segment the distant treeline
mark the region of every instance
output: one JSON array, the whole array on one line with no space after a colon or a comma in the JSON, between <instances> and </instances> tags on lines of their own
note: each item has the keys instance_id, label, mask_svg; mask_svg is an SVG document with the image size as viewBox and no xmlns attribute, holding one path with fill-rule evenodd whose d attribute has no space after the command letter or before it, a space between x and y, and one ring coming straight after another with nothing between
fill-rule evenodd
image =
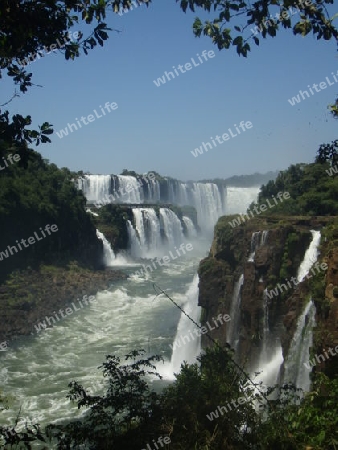
<instances>
[{"instance_id":1,"label":"distant treeline","mask_svg":"<svg viewBox=\"0 0 338 450\"><path fill-rule=\"evenodd\" d=\"M280 171L270 171L264 174L259 173L255 173L250 175L235 175L231 177L224 179L218 178L210 180L201 180L201 182L213 182L219 184L226 185L232 187L247 187L260 186L267 183L271 180L275 181Z\"/></svg>"}]
</instances>

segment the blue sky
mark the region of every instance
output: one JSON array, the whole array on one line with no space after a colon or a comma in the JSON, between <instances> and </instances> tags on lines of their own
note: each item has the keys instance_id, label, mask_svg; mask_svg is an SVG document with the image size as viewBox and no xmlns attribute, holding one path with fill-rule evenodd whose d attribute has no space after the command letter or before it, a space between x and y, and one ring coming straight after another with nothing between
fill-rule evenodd
<instances>
[{"instance_id":1,"label":"blue sky","mask_svg":"<svg viewBox=\"0 0 338 450\"><path fill-rule=\"evenodd\" d=\"M51 144L37 147L43 156L61 167L104 174L120 173L124 168L142 173L151 170L183 180L212 178L284 169L292 163L312 162L319 145L337 138L337 122L332 119L327 107L338 95L338 82L294 106L289 105L287 100L314 83L320 83L338 72L338 53L334 42L318 41L311 35L304 38L283 31L274 38L262 40L259 47L253 46L248 58L239 57L233 49L219 52L208 37L195 38L192 31L194 17L203 15L200 10L184 14L174 0L154 0L150 7L141 6L121 16L108 12L107 22L111 28L120 29L121 33L111 32L103 48L99 47L72 62L65 60L62 54L51 54L30 64L34 82L44 88L34 87L8 105L10 113L31 114L34 120L34 126L48 120L57 132L74 122L76 117L87 116L107 102L116 102L119 108L61 139L54 132ZM175 66L184 65L204 50L214 50L215 57L159 87L152 82ZM190 153L216 135L221 135L241 121L252 121L253 127L196 158ZM14 89L10 82L4 80L1 94L1 104L9 99Z\"/></svg>"}]
</instances>

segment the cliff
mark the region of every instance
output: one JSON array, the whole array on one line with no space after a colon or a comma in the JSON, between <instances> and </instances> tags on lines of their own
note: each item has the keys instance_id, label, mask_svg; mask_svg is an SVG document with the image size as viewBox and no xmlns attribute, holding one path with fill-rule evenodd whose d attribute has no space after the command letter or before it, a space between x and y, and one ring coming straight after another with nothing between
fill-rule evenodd
<instances>
[{"instance_id":1,"label":"cliff","mask_svg":"<svg viewBox=\"0 0 338 450\"><path fill-rule=\"evenodd\" d=\"M284 355L287 354L297 321L308 299L312 296L317 309L315 339L312 354L320 353L329 346L338 345L338 228L334 218L326 217L291 217L277 216L262 218L255 218L233 229L230 223L233 217L221 217L215 227L214 237L209 256L201 261L199 269L199 305L203 308L202 324L209 323L220 314L230 314L230 307L240 276L244 275L241 297L236 348L236 359L248 368L252 367L257 359L262 342L264 330L264 289L271 293L267 300L269 328L275 330L281 340ZM322 236L318 261L327 264L327 270L318 269L313 276L296 285L291 281L292 277L296 277L299 266L312 239L311 230L321 230ZM212 330L212 337L216 339L223 345L228 341L229 327L236 325L230 322ZM334 357L315 369L333 373L338 368ZM204 335L201 342L204 347L210 345L208 340ZM255 258L250 257L255 249ZM271 294L272 289L276 294Z\"/></svg>"}]
</instances>

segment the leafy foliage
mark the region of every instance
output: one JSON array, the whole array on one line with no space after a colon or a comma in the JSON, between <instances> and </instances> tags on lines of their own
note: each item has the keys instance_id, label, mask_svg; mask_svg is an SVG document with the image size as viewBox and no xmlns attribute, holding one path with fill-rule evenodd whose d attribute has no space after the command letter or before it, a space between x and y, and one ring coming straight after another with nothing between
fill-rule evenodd
<instances>
[{"instance_id":1,"label":"leafy foliage","mask_svg":"<svg viewBox=\"0 0 338 450\"><path fill-rule=\"evenodd\" d=\"M241 0L176 0L184 12L188 9L194 12L197 7L205 11L217 13L215 18L211 21L207 20L203 23L200 19L196 18L193 27L193 31L196 37L203 35L210 37L219 50L228 49L233 45L236 49L238 55L246 57L251 48L249 44L251 40L259 47L260 41L256 34L260 33L262 38L275 37L280 28L291 29L295 35L299 34L304 36L312 32L317 39L329 40L334 39L338 41L338 31L333 24L334 17L330 17L326 7L327 4L333 4L333 0L299 1L291 1L259 0L252 3ZM300 20L291 21L293 7L300 16ZM228 26L233 23L233 29ZM250 26L255 26L248 32ZM233 35L233 30L239 34ZM245 17L246 21L240 21Z\"/></svg>"},{"instance_id":2,"label":"leafy foliage","mask_svg":"<svg viewBox=\"0 0 338 450\"><path fill-rule=\"evenodd\" d=\"M325 216L338 214L338 178L333 176L329 176L329 170L338 160L337 152L338 150L338 141L334 141L330 144L322 144L319 148L315 163L309 164L301 164L291 165L286 171L281 171L275 180L263 185L259 194L257 205L265 204L280 192L289 192L291 198L277 204L267 210L266 214L303 215L320 215ZM248 209L252 209L253 203Z\"/></svg>"}]
</instances>

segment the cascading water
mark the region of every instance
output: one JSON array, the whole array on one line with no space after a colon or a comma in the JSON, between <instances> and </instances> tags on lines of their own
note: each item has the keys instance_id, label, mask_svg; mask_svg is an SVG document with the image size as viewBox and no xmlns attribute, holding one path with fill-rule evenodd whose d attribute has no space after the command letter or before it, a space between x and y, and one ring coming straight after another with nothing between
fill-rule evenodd
<instances>
[{"instance_id":1,"label":"cascading water","mask_svg":"<svg viewBox=\"0 0 338 450\"><path fill-rule=\"evenodd\" d=\"M181 313L180 321L177 328L177 332L172 346L173 351L170 363L172 373L177 373L180 371L180 367L183 361L187 361L189 363L194 363L201 350L201 336L194 334L194 330L197 328L184 313ZM200 323L201 308L197 306L198 296L198 287L199 279L197 274L196 274L186 294L187 299L182 308L196 323Z\"/></svg>"},{"instance_id":2,"label":"cascading water","mask_svg":"<svg viewBox=\"0 0 338 450\"><path fill-rule=\"evenodd\" d=\"M258 187L245 188L233 187L226 187L226 195L225 206L226 214L230 215L235 214L245 214L247 209L252 202L256 202L260 188Z\"/></svg>"},{"instance_id":3,"label":"cascading water","mask_svg":"<svg viewBox=\"0 0 338 450\"><path fill-rule=\"evenodd\" d=\"M253 233L251 238L250 253L248 260L248 262L254 262L255 253L257 249L260 245L261 239L261 232L259 231Z\"/></svg>"},{"instance_id":4,"label":"cascading water","mask_svg":"<svg viewBox=\"0 0 338 450\"><path fill-rule=\"evenodd\" d=\"M103 233L102 233L98 230L96 230L96 234L99 239L102 240L103 244L104 259L104 263L106 266L110 266L114 264L115 259L115 255L108 240L106 238Z\"/></svg>"},{"instance_id":5,"label":"cascading water","mask_svg":"<svg viewBox=\"0 0 338 450\"><path fill-rule=\"evenodd\" d=\"M135 225L139 239L139 246L141 249L141 257L149 257L156 256L161 247L161 243L160 222L153 208L133 208L132 210L135 221ZM131 242L131 252L135 253L139 250L133 246L133 242Z\"/></svg>"},{"instance_id":6,"label":"cascading water","mask_svg":"<svg viewBox=\"0 0 338 450\"><path fill-rule=\"evenodd\" d=\"M313 302L309 302L304 311L297 321L296 331L290 346L287 357L283 359L282 347L279 339L274 336L274 333L269 330L268 317L268 297L265 289L263 299L264 308L263 323L263 338L259 360L259 364L255 371L261 370L262 372L259 377L260 381L267 385L272 385L279 381L281 377L281 367L284 366L284 382L292 382L306 391L310 388L310 374L311 368L307 369L303 363L309 361L309 349L312 345L313 334L312 330L315 324L315 309ZM317 260L321 234L317 231L311 230L312 236L312 240L308 248L300 265L297 276L297 281L301 282L309 272L313 263Z\"/></svg>"},{"instance_id":7,"label":"cascading water","mask_svg":"<svg viewBox=\"0 0 338 450\"><path fill-rule=\"evenodd\" d=\"M152 180L145 178L142 179L127 175L86 175L78 180L78 187L83 190L88 202L117 203L171 203L180 206L192 206L197 210L198 223L202 230L211 232L217 220L221 215L226 213L226 201L229 205L232 202L227 201L227 190L224 186L213 183L209 183L193 182L185 183L175 180L163 178L160 184L158 180ZM248 205L247 201L241 202L246 208ZM255 187L255 199L258 192ZM245 188L243 192L249 191Z\"/></svg>"},{"instance_id":8,"label":"cascading water","mask_svg":"<svg viewBox=\"0 0 338 450\"><path fill-rule=\"evenodd\" d=\"M129 240L130 249L129 250L131 256L135 258L140 258L142 255L142 249L140 241L137 235L136 231L132 225L132 224L129 219L127 222L127 228Z\"/></svg>"},{"instance_id":9,"label":"cascading water","mask_svg":"<svg viewBox=\"0 0 338 450\"><path fill-rule=\"evenodd\" d=\"M184 239L181 221L179 219L174 212L167 208L160 208L160 212L161 224L163 224L163 228L168 245L172 247L175 245L180 245Z\"/></svg>"},{"instance_id":10,"label":"cascading water","mask_svg":"<svg viewBox=\"0 0 338 450\"><path fill-rule=\"evenodd\" d=\"M230 346L236 350L239 340L239 334L240 312L241 294L241 290L244 280L244 275L242 274L239 279L234 286L234 290L231 302L229 315L231 319L227 328L227 341L230 345Z\"/></svg>"},{"instance_id":11,"label":"cascading water","mask_svg":"<svg viewBox=\"0 0 338 450\"><path fill-rule=\"evenodd\" d=\"M288 353L284 363L284 383L294 383L297 387L302 388L305 392L309 391L311 384L310 377L310 373L312 369L309 364L310 357L309 350L313 343L313 329L316 325L315 317L316 311L313 301L311 299L306 306L303 312L298 319L295 333L294 333ZM308 364L307 368L304 363Z\"/></svg>"},{"instance_id":12,"label":"cascading water","mask_svg":"<svg viewBox=\"0 0 338 450\"><path fill-rule=\"evenodd\" d=\"M82 190L87 199L90 203L99 201L100 199L105 198L110 194L111 186L111 175L86 175L78 179L78 188Z\"/></svg>"},{"instance_id":13,"label":"cascading water","mask_svg":"<svg viewBox=\"0 0 338 450\"><path fill-rule=\"evenodd\" d=\"M309 272L312 265L317 261L318 255L318 248L320 243L321 235L320 231L311 230L312 240L309 247L306 252L303 260L299 268L297 276L297 282L301 282Z\"/></svg>"},{"instance_id":14,"label":"cascading water","mask_svg":"<svg viewBox=\"0 0 338 450\"><path fill-rule=\"evenodd\" d=\"M217 185L212 183L193 183L191 192L192 204L196 209L197 211L198 222L202 229L207 231L212 229L217 220L221 215L225 213L225 206L222 202L222 198L219 189Z\"/></svg>"},{"instance_id":15,"label":"cascading water","mask_svg":"<svg viewBox=\"0 0 338 450\"><path fill-rule=\"evenodd\" d=\"M127 224L129 236L130 248L130 254L135 257L141 257L143 258L159 256L163 255L167 250L173 250L175 246L181 245L187 239L184 235L181 221L173 211L167 208L159 208L159 218L153 208L132 208L134 218L136 231L129 220ZM194 227L190 218L189 226Z\"/></svg>"},{"instance_id":16,"label":"cascading water","mask_svg":"<svg viewBox=\"0 0 338 450\"><path fill-rule=\"evenodd\" d=\"M259 375L259 379L265 386L271 386L279 382L279 378L280 368L283 362L283 356L281 343L279 338L273 330L270 330L269 321L269 307L267 289L265 289L263 293L263 330L261 347L258 360L259 362L255 370L256 372L261 371L263 372Z\"/></svg>"},{"instance_id":17,"label":"cascading water","mask_svg":"<svg viewBox=\"0 0 338 450\"><path fill-rule=\"evenodd\" d=\"M134 260L133 264L122 268L130 277L112 284L109 290L96 294L96 302L86 307L74 310L72 314L32 336L25 337L10 345L9 350L1 355L0 375L6 374L6 382L2 387L5 395L14 395L9 410L2 411L3 424L13 424L20 410L23 417L36 417L41 425L57 421L61 418L65 421L76 419L82 412L66 398L69 381L76 380L87 388L93 386L101 386L97 393L103 395L102 374L97 368L105 359L105 355L115 354L121 358L134 349L145 348L148 355L160 354L164 356L169 373L177 372L184 359L191 363L200 350L200 338L195 337L193 324L184 322L184 317L168 299L160 298L154 299L153 285L145 278L135 274L140 268L140 262ZM197 304L198 292L198 279L196 273L200 260L210 248L210 242L200 234L197 240L190 240L194 228L189 220L182 219L189 234L188 238L193 244L193 250L178 258L172 263L163 266L157 265L150 275L167 292L199 323L200 309ZM150 258L149 244L158 249L161 257L167 254L168 242L162 242L160 220L154 210L142 213L147 207L133 210L133 220L127 221L132 256ZM118 177L84 176L81 188L91 194L86 197L94 202L119 191ZM160 200L167 202L169 189L186 204L192 205L191 194L192 188L179 182L174 190L174 182L168 180ZM142 183L152 188L144 188L144 202L158 198L159 185L149 181ZM237 200L233 210L239 205L246 208L249 204L245 195L243 200ZM190 341L184 340L178 347L179 337L190 336ZM150 238L151 232L157 236L153 242ZM41 317L41 322L45 321L45 317ZM46 315L51 316L52 310Z\"/></svg>"},{"instance_id":18,"label":"cascading water","mask_svg":"<svg viewBox=\"0 0 338 450\"><path fill-rule=\"evenodd\" d=\"M185 225L186 229L186 234L188 238L194 238L197 236L197 232L192 220L188 217L187 216L183 216L182 219Z\"/></svg>"},{"instance_id":19,"label":"cascading water","mask_svg":"<svg viewBox=\"0 0 338 450\"><path fill-rule=\"evenodd\" d=\"M138 204L144 202L144 194L143 189L140 185L135 177L132 176L122 175L117 176L119 185L119 193L123 193L119 201L122 203L131 203Z\"/></svg>"}]
</instances>

